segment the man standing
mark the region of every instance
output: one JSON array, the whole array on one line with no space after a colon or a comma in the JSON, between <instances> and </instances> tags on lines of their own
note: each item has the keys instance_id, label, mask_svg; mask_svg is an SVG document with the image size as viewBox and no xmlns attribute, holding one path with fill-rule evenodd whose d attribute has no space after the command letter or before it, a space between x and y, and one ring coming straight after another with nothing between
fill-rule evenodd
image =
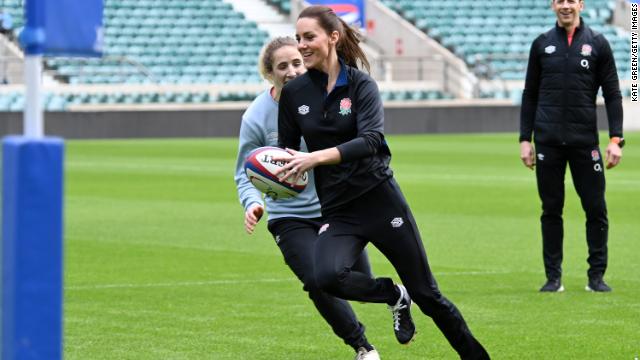
<instances>
[{"instance_id":1,"label":"man standing","mask_svg":"<svg viewBox=\"0 0 640 360\"><path fill-rule=\"evenodd\" d=\"M522 102L520 135L521 161L532 170L535 164L538 190L543 209L541 220L544 264L547 281L540 290L544 292L559 292L564 290L561 280L563 233L564 178L568 162L574 185L586 215L586 236L589 249L589 262L587 291L607 292L612 290L603 280L607 264L608 219L605 198L605 180L602 157L599 146L596 115L596 96L601 86L605 101L609 126L610 141L606 149L607 170L620 163L624 141L622 134L622 101L616 67L610 46L605 37L589 28L579 15L584 8L584 0L552 0L551 6L557 17L556 26L535 39L531 48ZM535 150L531 143L533 133Z\"/></svg>"}]
</instances>

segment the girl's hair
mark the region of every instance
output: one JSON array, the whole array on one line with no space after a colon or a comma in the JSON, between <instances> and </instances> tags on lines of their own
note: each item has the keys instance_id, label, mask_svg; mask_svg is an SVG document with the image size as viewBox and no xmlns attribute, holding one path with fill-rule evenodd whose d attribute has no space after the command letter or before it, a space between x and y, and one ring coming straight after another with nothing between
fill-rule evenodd
<instances>
[{"instance_id":1,"label":"girl's hair","mask_svg":"<svg viewBox=\"0 0 640 360\"><path fill-rule=\"evenodd\" d=\"M273 73L273 56L276 51L281 48L287 46L292 46L297 49L297 41L290 37L277 37L265 45L262 49L259 59L259 71L263 78L268 80L271 73Z\"/></svg>"},{"instance_id":2,"label":"girl's hair","mask_svg":"<svg viewBox=\"0 0 640 360\"><path fill-rule=\"evenodd\" d=\"M359 31L351 27L330 8L326 6L318 5L314 5L306 8L299 14L298 19L303 18L312 18L317 20L320 26L324 29L327 34L331 34L334 31L338 31L340 38L337 44L336 48L338 56L348 65L358 68L358 60L367 71L370 72L370 65L364 53L359 45L362 36Z\"/></svg>"}]
</instances>

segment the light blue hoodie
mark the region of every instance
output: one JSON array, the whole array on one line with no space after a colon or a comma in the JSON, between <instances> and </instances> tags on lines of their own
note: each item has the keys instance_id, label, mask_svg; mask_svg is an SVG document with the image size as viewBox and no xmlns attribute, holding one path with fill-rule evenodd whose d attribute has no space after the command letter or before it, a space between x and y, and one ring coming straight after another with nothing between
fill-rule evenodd
<instances>
[{"instance_id":1,"label":"light blue hoodie","mask_svg":"<svg viewBox=\"0 0 640 360\"><path fill-rule=\"evenodd\" d=\"M246 211L253 203L263 204L263 194L250 183L244 171L244 162L249 153L258 147L278 145L278 104L272 97L269 91L264 91L253 101L243 115L240 131L238 155L234 177L240 202ZM316 218L321 216L320 204L315 191L315 185L313 171L309 171L309 182L304 191L294 198L274 200L269 197L264 198L269 220L285 217ZM301 151L307 151L306 145L302 139L301 144Z\"/></svg>"}]
</instances>

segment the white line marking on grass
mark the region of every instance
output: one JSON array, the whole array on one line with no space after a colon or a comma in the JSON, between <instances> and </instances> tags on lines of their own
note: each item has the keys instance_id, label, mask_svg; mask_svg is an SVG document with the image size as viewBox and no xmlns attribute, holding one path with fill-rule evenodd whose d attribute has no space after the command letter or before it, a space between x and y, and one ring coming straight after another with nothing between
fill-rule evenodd
<instances>
[{"instance_id":1,"label":"white line marking on grass","mask_svg":"<svg viewBox=\"0 0 640 360\"><path fill-rule=\"evenodd\" d=\"M221 280L199 281L178 282L168 283L148 283L136 284L132 283L112 284L81 285L69 286L65 286L65 290L87 290L110 289L139 288L150 288L173 287L205 286L214 285L227 285L242 284L287 282L294 281L294 279L279 279L273 278L271 279L236 280L234 279Z\"/></svg>"},{"instance_id":2,"label":"white line marking on grass","mask_svg":"<svg viewBox=\"0 0 640 360\"><path fill-rule=\"evenodd\" d=\"M482 182L491 184L503 182L510 183L528 183L535 182L535 176L532 177L524 175L520 176L509 176L473 174L451 174L429 173L415 173L401 176L401 179L416 182L426 180L447 181L445 182L455 181L466 182L464 183ZM635 179L619 179L614 178L610 179L607 179L607 183L610 183L618 185L625 185L640 186L640 181ZM568 179L569 183L571 183L571 179Z\"/></svg>"},{"instance_id":3,"label":"white line marking on grass","mask_svg":"<svg viewBox=\"0 0 640 360\"><path fill-rule=\"evenodd\" d=\"M269 283L292 282L297 281L297 279L291 278L267 278L265 279L250 279L246 280L228 279L201 281L174 282L168 283L143 283L139 284L131 283L109 284L79 285L65 286L65 290L90 290L113 289L125 289L148 288L177 287L209 286L228 285L262 283ZM439 272L433 273L437 276L441 275L445 276L452 275L490 275L511 273L508 271L462 271L458 272Z\"/></svg>"},{"instance_id":4,"label":"white line marking on grass","mask_svg":"<svg viewBox=\"0 0 640 360\"><path fill-rule=\"evenodd\" d=\"M90 170L103 172L107 170L114 171L127 171L142 172L165 173L181 173L188 172L208 174L212 173L215 174L219 167L207 163L188 165L182 165L168 162L164 163L137 162L135 161L120 161L114 162L104 161L99 163L84 161L69 161L66 163L67 167L85 170Z\"/></svg>"},{"instance_id":5,"label":"white line marking on grass","mask_svg":"<svg viewBox=\"0 0 640 360\"><path fill-rule=\"evenodd\" d=\"M432 273L436 276L441 275L445 276L452 275L489 275L504 274L511 273L514 271L509 271L503 270L501 271L469 271L447 272L434 272Z\"/></svg>"}]
</instances>

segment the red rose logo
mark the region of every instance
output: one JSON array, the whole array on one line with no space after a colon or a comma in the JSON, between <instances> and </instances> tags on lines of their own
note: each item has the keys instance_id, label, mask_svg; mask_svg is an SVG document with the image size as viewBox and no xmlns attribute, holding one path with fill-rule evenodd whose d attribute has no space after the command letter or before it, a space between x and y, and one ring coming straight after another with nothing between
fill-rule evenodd
<instances>
[{"instance_id":1,"label":"red rose logo","mask_svg":"<svg viewBox=\"0 0 640 360\"><path fill-rule=\"evenodd\" d=\"M346 115L351 113L351 108L352 104L350 99L348 98L343 98L340 102L340 109L339 113L342 115Z\"/></svg>"}]
</instances>

